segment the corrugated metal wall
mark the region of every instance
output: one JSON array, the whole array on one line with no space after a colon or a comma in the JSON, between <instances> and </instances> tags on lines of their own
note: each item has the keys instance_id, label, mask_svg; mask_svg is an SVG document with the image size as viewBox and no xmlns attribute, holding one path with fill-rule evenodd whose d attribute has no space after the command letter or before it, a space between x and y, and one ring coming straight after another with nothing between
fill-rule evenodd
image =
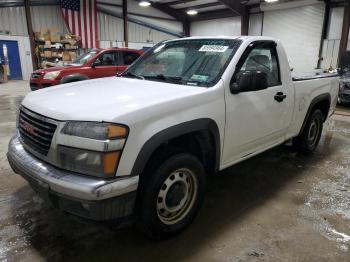
<instances>
[{"instance_id":1,"label":"corrugated metal wall","mask_svg":"<svg viewBox=\"0 0 350 262\"><path fill-rule=\"evenodd\" d=\"M328 30L327 35L327 39L325 39L323 43L322 56L323 59L321 63L322 68L328 69L329 68L336 68L338 63L338 58L340 43L342 27L344 7L338 7L336 8L331 8L330 13L330 18ZM349 43L350 41L348 41L348 45Z\"/></svg>"},{"instance_id":2,"label":"corrugated metal wall","mask_svg":"<svg viewBox=\"0 0 350 262\"><path fill-rule=\"evenodd\" d=\"M27 30L25 11L24 7L7 7L5 8L0 8L0 34L13 35L21 36L28 35Z\"/></svg>"},{"instance_id":3,"label":"corrugated metal wall","mask_svg":"<svg viewBox=\"0 0 350 262\"><path fill-rule=\"evenodd\" d=\"M99 39L102 41L118 41L123 42L123 20L109 15L98 12L99 26ZM174 36L167 34L133 23L129 22L128 24L129 34L129 41L136 43L157 43L164 40L176 38Z\"/></svg>"},{"instance_id":4,"label":"corrugated metal wall","mask_svg":"<svg viewBox=\"0 0 350 262\"><path fill-rule=\"evenodd\" d=\"M25 9L24 7L8 7L4 8L0 8L0 34L7 34L6 31L8 31L10 35L14 35L19 36L28 35L27 30L26 20ZM43 28L54 27L59 29L62 33L66 33L66 30L59 6L31 6L32 17L33 29L35 31L39 31Z\"/></svg>"},{"instance_id":5,"label":"corrugated metal wall","mask_svg":"<svg viewBox=\"0 0 350 262\"><path fill-rule=\"evenodd\" d=\"M152 29L133 23L128 23L129 31L129 40L130 42L143 43L151 43L156 44L162 41L177 38L177 37Z\"/></svg>"},{"instance_id":6,"label":"corrugated metal wall","mask_svg":"<svg viewBox=\"0 0 350 262\"><path fill-rule=\"evenodd\" d=\"M32 6L31 8L32 16L33 30L35 31L39 31L43 28L57 28L60 32L65 33L67 32L61 12L60 7L58 6Z\"/></svg>"},{"instance_id":7,"label":"corrugated metal wall","mask_svg":"<svg viewBox=\"0 0 350 262\"><path fill-rule=\"evenodd\" d=\"M232 36L237 36L241 35L241 21L240 17L231 17L233 18L214 19L214 20L194 22L191 25L191 36L217 36L221 35Z\"/></svg>"},{"instance_id":8,"label":"corrugated metal wall","mask_svg":"<svg viewBox=\"0 0 350 262\"><path fill-rule=\"evenodd\" d=\"M286 49L287 55L291 65L296 73L313 71L317 67L322 29L325 5L322 3L319 4L279 10L267 11L264 14L263 29L263 35L279 38Z\"/></svg>"},{"instance_id":9,"label":"corrugated metal wall","mask_svg":"<svg viewBox=\"0 0 350 262\"><path fill-rule=\"evenodd\" d=\"M99 40L104 41L102 40L117 41L123 41L123 25L122 20L112 16L98 12L99 35Z\"/></svg>"}]
</instances>

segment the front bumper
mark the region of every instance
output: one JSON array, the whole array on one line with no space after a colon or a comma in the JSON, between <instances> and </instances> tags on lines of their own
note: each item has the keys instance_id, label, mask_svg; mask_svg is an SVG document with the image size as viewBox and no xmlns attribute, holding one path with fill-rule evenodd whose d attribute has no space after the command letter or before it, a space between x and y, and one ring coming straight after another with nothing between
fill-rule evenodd
<instances>
[{"instance_id":1,"label":"front bumper","mask_svg":"<svg viewBox=\"0 0 350 262\"><path fill-rule=\"evenodd\" d=\"M106 179L95 178L81 175L59 169L40 160L28 153L20 142L18 137L14 136L10 141L7 154L8 160L13 170L27 180L33 188L45 200L58 208L83 217L95 220L108 220L130 216L132 215L135 203L139 177L135 176L126 178Z\"/></svg>"},{"instance_id":2,"label":"front bumper","mask_svg":"<svg viewBox=\"0 0 350 262\"><path fill-rule=\"evenodd\" d=\"M30 89L33 91L39 90L40 89L45 88L56 85L60 84L60 81L58 80L45 80L41 78L31 78L30 81Z\"/></svg>"}]
</instances>

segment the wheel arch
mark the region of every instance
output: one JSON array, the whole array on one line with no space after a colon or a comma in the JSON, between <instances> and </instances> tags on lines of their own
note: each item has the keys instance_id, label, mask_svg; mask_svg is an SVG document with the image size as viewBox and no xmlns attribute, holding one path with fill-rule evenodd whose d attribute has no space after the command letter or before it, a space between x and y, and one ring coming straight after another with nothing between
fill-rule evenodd
<instances>
[{"instance_id":1,"label":"wheel arch","mask_svg":"<svg viewBox=\"0 0 350 262\"><path fill-rule=\"evenodd\" d=\"M155 134L148 140L144 144L139 152L137 156L130 175L137 175L142 174L146 167L149 161L159 148L166 146L169 142L186 137L187 138L192 137L197 139L194 142L199 144L199 147L203 149L203 147L210 146L206 143L211 143L204 138L210 136L212 145L214 152L212 156L214 160L211 159L213 165L210 171L216 173L219 169L221 149L220 148L220 136L219 129L215 121L211 119L207 118L202 118L200 119L192 120L169 127ZM203 163L204 165L207 163Z\"/></svg>"},{"instance_id":2,"label":"wheel arch","mask_svg":"<svg viewBox=\"0 0 350 262\"><path fill-rule=\"evenodd\" d=\"M90 78L85 75L81 74L77 73L79 74L72 74L64 76L60 81L60 84L63 84L71 82L87 80Z\"/></svg>"},{"instance_id":3,"label":"wheel arch","mask_svg":"<svg viewBox=\"0 0 350 262\"><path fill-rule=\"evenodd\" d=\"M300 135L303 131L310 115L315 109L320 109L324 116L323 122L324 121L327 119L331 103L331 98L330 94L326 93L325 93L315 97L311 102L308 109L301 128L299 134Z\"/></svg>"}]
</instances>

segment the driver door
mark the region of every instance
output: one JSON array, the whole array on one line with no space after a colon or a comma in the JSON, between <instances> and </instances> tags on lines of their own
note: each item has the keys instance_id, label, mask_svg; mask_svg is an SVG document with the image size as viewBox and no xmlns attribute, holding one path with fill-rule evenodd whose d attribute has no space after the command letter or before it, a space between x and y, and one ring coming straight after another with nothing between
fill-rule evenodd
<instances>
[{"instance_id":1,"label":"driver door","mask_svg":"<svg viewBox=\"0 0 350 262\"><path fill-rule=\"evenodd\" d=\"M119 66L120 66L119 59L120 61L120 57L117 51L110 51L102 53L100 56L98 56L94 62L98 64L96 66L92 68L93 78L97 78L113 76L117 75Z\"/></svg>"},{"instance_id":2,"label":"driver door","mask_svg":"<svg viewBox=\"0 0 350 262\"><path fill-rule=\"evenodd\" d=\"M235 82L235 76L240 73L250 71L262 71L266 73L268 77L268 88L263 90L237 93L239 94L233 94L230 92L229 83L225 83L226 119L226 125L224 149L222 158L224 166L228 166L258 151L261 151L275 144L283 142L287 126L285 119L288 108L288 98L280 102L276 101L275 97L277 93L288 93L284 88L282 84L278 58L276 47L276 43L272 41L258 41L251 44L244 53L237 65L235 73L230 83Z\"/></svg>"}]
</instances>

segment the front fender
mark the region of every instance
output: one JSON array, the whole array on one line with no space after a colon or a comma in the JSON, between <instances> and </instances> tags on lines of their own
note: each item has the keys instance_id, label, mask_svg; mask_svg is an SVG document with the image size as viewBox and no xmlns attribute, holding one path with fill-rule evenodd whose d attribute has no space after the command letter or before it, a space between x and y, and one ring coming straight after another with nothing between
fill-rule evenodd
<instances>
[{"instance_id":1,"label":"front fender","mask_svg":"<svg viewBox=\"0 0 350 262\"><path fill-rule=\"evenodd\" d=\"M172 139L192 132L199 131L208 130L212 136L215 142L216 151L215 160L215 170L218 171L220 163L220 136L218 127L215 121L209 118L202 118L200 119L192 120L169 127L153 135L142 147L137 157L132 169L131 175L138 175L142 173L148 161L157 148L162 144Z\"/></svg>"}]
</instances>

